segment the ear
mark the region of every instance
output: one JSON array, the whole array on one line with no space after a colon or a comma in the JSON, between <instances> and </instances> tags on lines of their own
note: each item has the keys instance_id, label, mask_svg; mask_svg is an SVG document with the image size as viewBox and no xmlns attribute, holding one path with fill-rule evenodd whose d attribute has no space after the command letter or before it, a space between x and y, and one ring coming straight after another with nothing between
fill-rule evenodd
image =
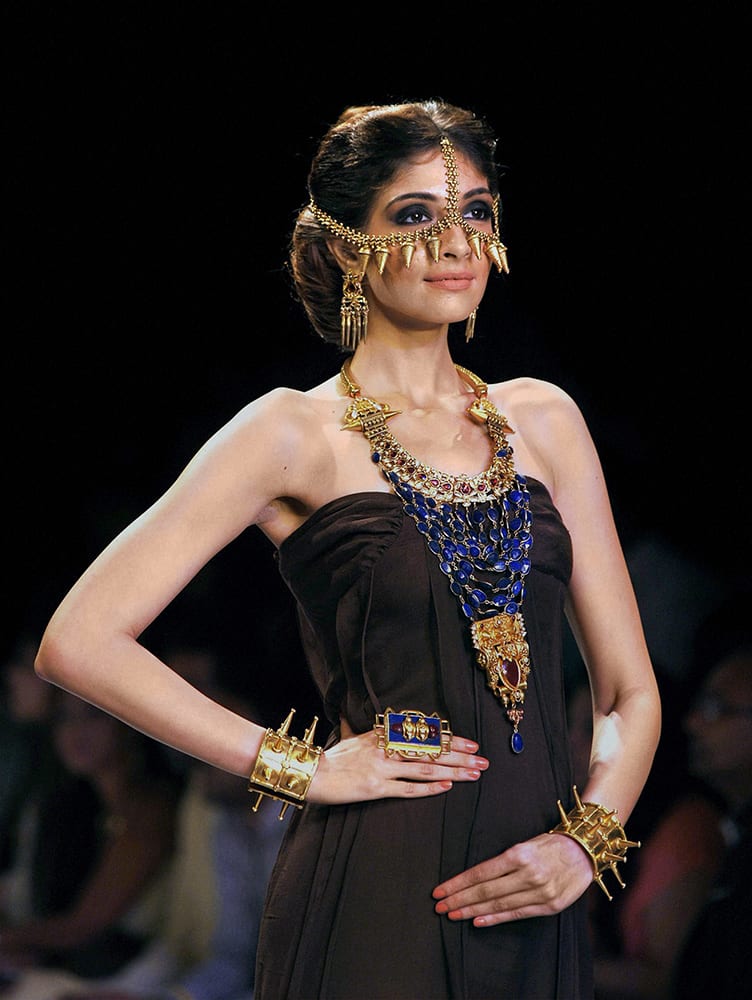
<instances>
[{"instance_id":1,"label":"ear","mask_svg":"<svg viewBox=\"0 0 752 1000\"><path fill-rule=\"evenodd\" d=\"M353 245L343 240L334 238L327 241L327 246L343 273L356 270L360 263L360 255Z\"/></svg>"}]
</instances>

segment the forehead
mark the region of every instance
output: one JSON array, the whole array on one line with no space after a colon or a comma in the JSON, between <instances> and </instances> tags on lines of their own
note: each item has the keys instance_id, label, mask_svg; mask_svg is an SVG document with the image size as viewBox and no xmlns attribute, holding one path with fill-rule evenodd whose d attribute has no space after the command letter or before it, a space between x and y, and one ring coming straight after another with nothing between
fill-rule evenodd
<instances>
[{"instance_id":1,"label":"forehead","mask_svg":"<svg viewBox=\"0 0 752 1000\"><path fill-rule=\"evenodd\" d=\"M412 157L399 167L392 178L382 189L379 199L388 201L402 193L422 192L446 196L448 178L444 158L440 149L416 157ZM455 149L453 153L458 173L459 196L462 197L464 191L488 187L487 178L482 174L471 160Z\"/></svg>"}]
</instances>

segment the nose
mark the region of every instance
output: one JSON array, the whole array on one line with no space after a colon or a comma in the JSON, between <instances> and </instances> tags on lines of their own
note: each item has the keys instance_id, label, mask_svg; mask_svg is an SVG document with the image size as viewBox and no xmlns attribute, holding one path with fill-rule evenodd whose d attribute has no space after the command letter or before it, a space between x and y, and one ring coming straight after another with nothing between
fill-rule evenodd
<instances>
[{"instance_id":1,"label":"nose","mask_svg":"<svg viewBox=\"0 0 752 1000\"><path fill-rule=\"evenodd\" d=\"M441 234L441 253L442 257L464 258L470 255L471 249L467 241L467 236L463 229L457 225L453 225Z\"/></svg>"}]
</instances>

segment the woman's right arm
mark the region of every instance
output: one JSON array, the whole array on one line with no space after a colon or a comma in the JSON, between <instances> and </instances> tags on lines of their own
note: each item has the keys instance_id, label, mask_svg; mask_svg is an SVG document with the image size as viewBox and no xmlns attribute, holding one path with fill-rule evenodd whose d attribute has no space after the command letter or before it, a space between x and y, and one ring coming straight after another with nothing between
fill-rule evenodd
<instances>
[{"instance_id":1,"label":"woman's right arm","mask_svg":"<svg viewBox=\"0 0 752 1000\"><path fill-rule=\"evenodd\" d=\"M202 447L171 487L153 505L115 538L87 569L64 598L46 628L35 663L38 675L94 704L159 741L231 773L249 775L266 729L223 707L198 691L139 642L140 635L212 557L250 525L289 517L289 508L279 498L301 495L289 469L299 478L305 462L298 445L300 417L306 417L303 394L278 389L246 407ZM343 741L323 756L309 794L311 801L348 802L392 796L429 795L446 791L451 780L475 780L485 761L474 757L478 745L455 736L452 753L442 757L441 764L388 760L377 750L374 732Z\"/></svg>"}]
</instances>

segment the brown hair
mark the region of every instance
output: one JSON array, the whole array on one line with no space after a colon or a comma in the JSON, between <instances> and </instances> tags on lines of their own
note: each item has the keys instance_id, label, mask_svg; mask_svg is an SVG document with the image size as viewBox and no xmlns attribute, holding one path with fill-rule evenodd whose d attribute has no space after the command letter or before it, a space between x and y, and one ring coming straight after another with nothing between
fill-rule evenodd
<instances>
[{"instance_id":1,"label":"brown hair","mask_svg":"<svg viewBox=\"0 0 752 1000\"><path fill-rule=\"evenodd\" d=\"M363 228L376 195L392 178L405 161L426 152L440 149L440 139L445 136L486 177L492 194L498 194L498 169L495 161L496 139L487 123L472 112L437 99L395 105L350 107L344 111L323 137L313 160L308 178L308 194L318 207L344 225L357 229ZM342 288L342 274L326 242L332 235L323 229L306 206L299 213L291 239L290 266L295 292L316 332L327 342L340 343L340 303Z\"/></svg>"}]
</instances>

